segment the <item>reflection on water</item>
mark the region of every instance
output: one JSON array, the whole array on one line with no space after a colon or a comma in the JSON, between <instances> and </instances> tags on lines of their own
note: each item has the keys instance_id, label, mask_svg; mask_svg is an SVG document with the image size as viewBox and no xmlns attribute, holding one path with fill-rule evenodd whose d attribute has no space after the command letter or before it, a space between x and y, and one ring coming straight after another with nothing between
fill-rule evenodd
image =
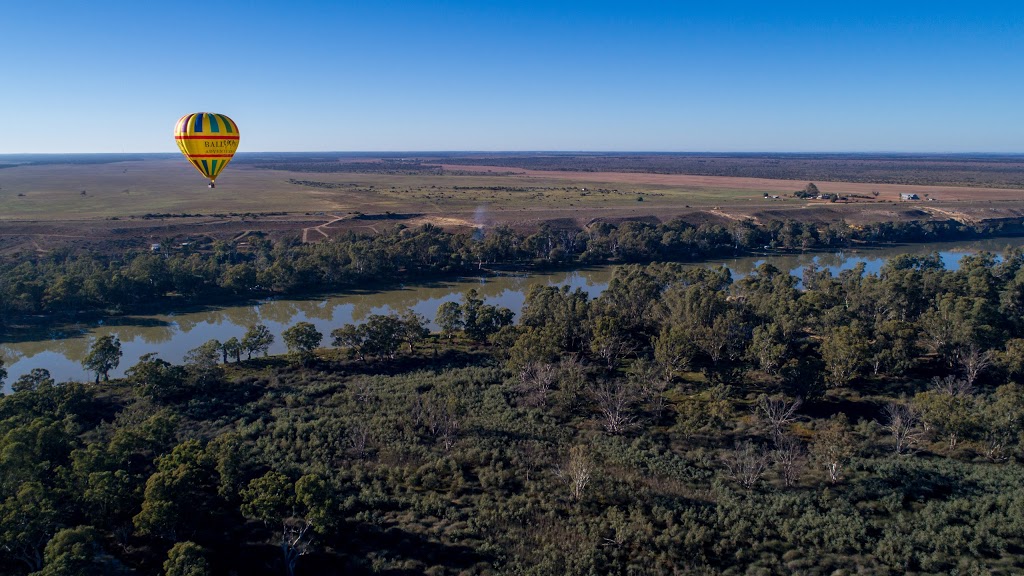
<instances>
[{"instance_id":1,"label":"reflection on water","mask_svg":"<svg viewBox=\"0 0 1024 576\"><path fill-rule=\"evenodd\" d=\"M362 322L370 315L412 309L432 322L438 308L443 302L458 301L466 291L474 287L488 303L507 307L518 313L524 302L527 289L533 284L577 287L595 296L606 288L615 267L598 267L573 271L516 276L476 278L411 286L377 292L351 293L327 297L294 300L274 299L252 304L186 313L120 318L96 325L84 327L80 333L66 333L52 339L0 345L0 355L8 369L7 389L13 380L35 368L47 368L58 381L89 379L80 363L87 353L92 338L115 333L122 342L123 357L119 367L111 376L119 377L144 354L154 352L169 362L180 363L187 351L211 339L224 341L233 337L241 338L248 327L258 323L266 324L277 338L270 353L281 353L286 350L279 333L299 321L310 321L323 333L327 345L330 331L344 324ZM980 241L908 246L875 250L848 250L830 253L738 258L695 264L701 266L727 266L738 280L766 261L801 278L805 267L812 264L828 269L834 274L863 262L868 273L877 273L887 259L897 254L926 254L938 249L947 269L955 269L964 254L986 251L1000 252L1007 247L1024 245L1024 238L1005 238Z\"/></svg>"},{"instance_id":2,"label":"reflection on water","mask_svg":"<svg viewBox=\"0 0 1024 576\"><path fill-rule=\"evenodd\" d=\"M376 292L350 293L327 297L303 299L271 299L255 304L153 316L120 318L85 327L78 333L64 333L52 339L0 345L0 354L9 372L7 384L36 368L47 368L58 381L87 380L91 376L80 366L93 338L114 333L121 340L123 356L119 368L110 374L118 378L144 354L154 352L167 361L179 364L187 351L211 339L224 341L233 337L241 338L249 326L259 323L265 324L277 337L270 353L282 353L286 350L279 334L299 321L310 321L324 334L327 345L330 331L344 324L363 322L370 314L384 314L411 309L427 318L432 329L438 329L432 322L438 308L443 302L458 301L466 291L474 287L488 303L507 307L518 312L522 307L527 289L534 284L579 287L595 296L605 289L612 273L611 266L576 271L518 276L472 278L451 282L439 282Z\"/></svg>"}]
</instances>

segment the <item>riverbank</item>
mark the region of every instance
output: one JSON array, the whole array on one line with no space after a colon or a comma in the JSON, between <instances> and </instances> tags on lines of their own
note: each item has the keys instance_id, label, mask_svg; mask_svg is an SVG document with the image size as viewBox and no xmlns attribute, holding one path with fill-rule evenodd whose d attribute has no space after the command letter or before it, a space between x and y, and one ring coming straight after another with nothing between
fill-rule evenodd
<instances>
[{"instance_id":1,"label":"riverbank","mask_svg":"<svg viewBox=\"0 0 1024 576\"><path fill-rule=\"evenodd\" d=\"M970 225L951 220L891 223L862 226L774 221L760 227L748 221L695 225L682 221L659 224L632 221L619 224L597 223L585 229L546 227L529 235L502 227L487 233L459 234L429 226L413 229L398 227L374 236L356 236L309 244L252 238L232 244L208 241L183 244L174 249L127 253L117 258L86 252L74 252L0 263L0 325L6 339L17 339L19 332L47 329L60 330L64 324L172 309L253 301L270 297L302 297L353 290L377 290L413 282L439 281L498 269L520 273L569 269L580 266L666 261L689 262L762 253L774 254L953 240L1024 234L1020 220Z\"/></svg>"},{"instance_id":2,"label":"riverbank","mask_svg":"<svg viewBox=\"0 0 1024 576\"><path fill-rule=\"evenodd\" d=\"M92 338L115 334L121 341L124 354L121 365L113 374L120 375L146 353L156 352L167 361L180 363L187 351L211 339L225 341L233 337L241 338L249 326L259 323L268 326L277 338L271 353L285 353L281 332L299 321L312 322L323 335L344 324L359 324L369 315L411 310L426 317L432 330L440 329L433 323L438 307L445 302L458 302L468 290L475 289L486 303L509 308L518 315L530 286L567 286L571 290L580 289L595 297L605 290L617 266L610 265L554 271L535 271L528 274L509 273L406 284L388 289L351 291L298 298L277 298L254 300L231 306L205 306L182 310L162 310L160 314L127 316L112 320L78 324L61 332L42 330L19 341L8 341L0 347L0 354L10 373L9 382L35 368L46 368L59 379L83 379L87 376L81 364ZM922 256L937 251L947 268L954 269L962 255L981 251L1000 252L1008 246L1024 246L1024 237L1000 237L984 240L848 249L829 252L810 252L711 259L689 265L696 266L727 266L735 280L744 276L764 262L801 279L805 267L813 265L836 274L864 262L866 273L876 273L890 257L906 253Z\"/></svg>"}]
</instances>

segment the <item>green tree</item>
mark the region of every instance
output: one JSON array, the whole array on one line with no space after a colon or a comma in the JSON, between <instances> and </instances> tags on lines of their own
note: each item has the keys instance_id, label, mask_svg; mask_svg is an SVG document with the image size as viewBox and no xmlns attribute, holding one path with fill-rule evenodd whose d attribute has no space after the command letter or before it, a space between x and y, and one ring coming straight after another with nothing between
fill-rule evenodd
<instances>
[{"instance_id":1,"label":"green tree","mask_svg":"<svg viewBox=\"0 0 1024 576\"><path fill-rule=\"evenodd\" d=\"M507 351L508 359L506 365L512 372L518 372L530 365L537 364L545 364L555 362L559 357L559 350L557 343L546 337L547 336L543 331L535 329L525 329L520 331L514 343Z\"/></svg>"},{"instance_id":2,"label":"green tree","mask_svg":"<svg viewBox=\"0 0 1024 576\"><path fill-rule=\"evenodd\" d=\"M195 384L204 385L217 380L222 371L219 363L222 355L221 351L222 345L217 339L211 339L203 344L186 352L184 359L185 366L191 378Z\"/></svg>"},{"instance_id":3,"label":"green tree","mask_svg":"<svg viewBox=\"0 0 1024 576\"><path fill-rule=\"evenodd\" d=\"M218 480L215 461L197 440L188 440L175 447L171 453L157 459L157 471L147 479L141 511L134 517L133 521L140 534L177 540L179 536L195 534L201 530L210 528L210 520L218 509L219 499L217 490Z\"/></svg>"},{"instance_id":4,"label":"green tree","mask_svg":"<svg viewBox=\"0 0 1024 576\"><path fill-rule=\"evenodd\" d=\"M51 487L54 481L53 470L65 464L77 440L66 423L54 418L61 416L59 407L54 415L15 418L0 422L0 493L0 497L13 494L22 483L34 480L42 481L46 487ZM18 400L19 394L13 396L9 400ZM57 387L51 392L59 392L61 387Z\"/></svg>"},{"instance_id":5,"label":"green tree","mask_svg":"<svg viewBox=\"0 0 1024 576\"><path fill-rule=\"evenodd\" d=\"M1001 352L997 355L997 362L1006 372L1012 379L1019 382L1024 376L1024 339L1018 338L1011 338L1005 342L1005 350Z\"/></svg>"},{"instance_id":6,"label":"green tree","mask_svg":"<svg viewBox=\"0 0 1024 576\"><path fill-rule=\"evenodd\" d=\"M240 362L243 349L241 343L237 337L232 337L224 342L221 347L224 363L227 364L230 358L234 358L236 363Z\"/></svg>"},{"instance_id":7,"label":"green tree","mask_svg":"<svg viewBox=\"0 0 1024 576\"><path fill-rule=\"evenodd\" d=\"M825 382L832 387L839 387L847 385L855 379L864 365L867 358L868 348L868 342L861 332L850 326L840 326L828 332L822 339L821 346L821 355L825 365Z\"/></svg>"},{"instance_id":8,"label":"green tree","mask_svg":"<svg viewBox=\"0 0 1024 576\"><path fill-rule=\"evenodd\" d=\"M242 263L235 265L226 267L220 282L221 286L237 294L243 293L255 290L258 284L257 279L257 271L250 263Z\"/></svg>"},{"instance_id":9,"label":"green tree","mask_svg":"<svg viewBox=\"0 0 1024 576\"><path fill-rule=\"evenodd\" d=\"M322 476L315 474L305 474L295 482L295 493L296 503L307 522L311 523L320 533L325 533L334 527L338 521L338 505L335 487Z\"/></svg>"},{"instance_id":10,"label":"green tree","mask_svg":"<svg viewBox=\"0 0 1024 576\"><path fill-rule=\"evenodd\" d=\"M185 369L171 364L157 357L155 353L147 353L142 356L137 364L126 370L126 378L144 395L159 401L173 399L183 392L186 373Z\"/></svg>"},{"instance_id":11,"label":"green tree","mask_svg":"<svg viewBox=\"0 0 1024 576\"><path fill-rule=\"evenodd\" d=\"M681 326L667 325L661 329L660 334L653 340L654 359L665 368L670 377L676 377L689 370L696 354L696 348L691 339L688 331Z\"/></svg>"},{"instance_id":12,"label":"green tree","mask_svg":"<svg viewBox=\"0 0 1024 576\"><path fill-rule=\"evenodd\" d=\"M293 353L302 365L307 365L315 359L314 350L322 343L323 336L311 322L300 322L285 330L282 334L285 343L290 353Z\"/></svg>"},{"instance_id":13,"label":"green tree","mask_svg":"<svg viewBox=\"0 0 1024 576\"><path fill-rule=\"evenodd\" d=\"M367 340L367 332L364 326L357 326L353 324L347 324L331 331L332 345L339 348L347 348L361 360L365 362L367 352L365 344Z\"/></svg>"},{"instance_id":14,"label":"green tree","mask_svg":"<svg viewBox=\"0 0 1024 576\"><path fill-rule=\"evenodd\" d=\"M2 387L3 383L7 376L8 372L4 366L4 363L2 359L0 359L0 387Z\"/></svg>"},{"instance_id":15,"label":"green tree","mask_svg":"<svg viewBox=\"0 0 1024 576\"><path fill-rule=\"evenodd\" d=\"M51 388L55 383L48 370L44 368L34 368L27 374L20 376L12 385L12 391L16 392L25 391L36 391Z\"/></svg>"},{"instance_id":16,"label":"green tree","mask_svg":"<svg viewBox=\"0 0 1024 576\"><path fill-rule=\"evenodd\" d=\"M23 562L32 572L42 569L44 547L56 529L60 515L53 494L38 481L28 481L22 483L6 495L0 503L0 550L5 550L18 561Z\"/></svg>"},{"instance_id":17,"label":"green tree","mask_svg":"<svg viewBox=\"0 0 1024 576\"><path fill-rule=\"evenodd\" d=\"M747 352L747 358L756 363L761 370L769 374L776 374L785 362L788 347L781 327L774 323L757 326L753 329L752 336Z\"/></svg>"},{"instance_id":18,"label":"green tree","mask_svg":"<svg viewBox=\"0 0 1024 576\"><path fill-rule=\"evenodd\" d=\"M94 341L88 353L83 362L83 366L89 370L95 372L96 376L95 382L99 383L101 375L104 381L109 380L109 372L117 367L122 356L121 344L118 338L112 335L105 335Z\"/></svg>"},{"instance_id":19,"label":"green tree","mask_svg":"<svg viewBox=\"0 0 1024 576\"><path fill-rule=\"evenodd\" d=\"M425 317L411 310L407 310L400 316L401 325L400 334L401 340L405 342L409 347L409 352L412 353L416 344L423 341L430 333Z\"/></svg>"},{"instance_id":20,"label":"green tree","mask_svg":"<svg viewBox=\"0 0 1024 576\"><path fill-rule=\"evenodd\" d=\"M495 333L503 327L511 324L513 317L511 310L503 307L499 308L492 305L485 305L475 289L470 289L463 297L462 310L465 334L476 342L484 342L488 336Z\"/></svg>"},{"instance_id":21,"label":"green tree","mask_svg":"<svg viewBox=\"0 0 1024 576\"><path fill-rule=\"evenodd\" d=\"M999 387L979 405L979 417L984 442L983 452L988 459L995 461L1006 460L1018 445L1024 433L1024 387L1016 383L1009 383Z\"/></svg>"},{"instance_id":22,"label":"green tree","mask_svg":"<svg viewBox=\"0 0 1024 576\"><path fill-rule=\"evenodd\" d=\"M454 334L463 327L462 307L457 302L444 302L439 307L435 319L436 324L441 328L441 334L450 340Z\"/></svg>"},{"instance_id":23,"label":"green tree","mask_svg":"<svg viewBox=\"0 0 1024 576\"><path fill-rule=\"evenodd\" d=\"M93 526L78 526L78 527L59 530L47 544L44 553L44 568L33 576L94 576L106 572L105 567L112 567L112 562L105 558L100 545L101 535Z\"/></svg>"},{"instance_id":24,"label":"green tree","mask_svg":"<svg viewBox=\"0 0 1024 576\"><path fill-rule=\"evenodd\" d=\"M972 434L978 426L978 412L975 405L977 401L971 392L970 384L965 381L959 381L952 377L943 379L934 378L932 389L916 394L914 398L914 405L918 410L927 428L937 434L945 437L950 450L955 448L959 440Z\"/></svg>"},{"instance_id":25,"label":"green tree","mask_svg":"<svg viewBox=\"0 0 1024 576\"><path fill-rule=\"evenodd\" d=\"M287 573L293 576L297 559L309 552L312 532L325 533L334 524L337 513L333 490L324 479L316 475L305 475L294 483L281 473L271 471L253 480L240 492L243 500L241 512L248 517L262 520L265 524L278 523L282 526L281 546Z\"/></svg>"},{"instance_id":26,"label":"green tree","mask_svg":"<svg viewBox=\"0 0 1024 576\"><path fill-rule=\"evenodd\" d=\"M593 320L593 327L590 339L590 351L603 362L607 370L611 371L628 355L633 351L632 343L626 338L617 318L605 316L599 316Z\"/></svg>"},{"instance_id":27,"label":"green tree","mask_svg":"<svg viewBox=\"0 0 1024 576\"><path fill-rule=\"evenodd\" d=\"M915 366L919 351L916 343L917 335L914 324L908 322L892 320L878 323L875 329L874 340L869 344L868 361L875 375L884 374L891 376L902 376Z\"/></svg>"},{"instance_id":28,"label":"green tree","mask_svg":"<svg viewBox=\"0 0 1024 576\"><path fill-rule=\"evenodd\" d=\"M570 291L569 286L557 287L534 285L527 292L521 313L519 325L544 330L547 334L560 349L572 352L579 352L585 350L589 336L589 323L590 300L588 295L580 289Z\"/></svg>"},{"instance_id":29,"label":"green tree","mask_svg":"<svg viewBox=\"0 0 1024 576\"><path fill-rule=\"evenodd\" d=\"M123 469L90 471L79 485L84 487L81 493L81 502L90 520L100 528L112 529L123 541L122 533L126 537L128 528L131 524L131 519L141 502L139 491L139 479Z\"/></svg>"},{"instance_id":30,"label":"green tree","mask_svg":"<svg viewBox=\"0 0 1024 576\"><path fill-rule=\"evenodd\" d=\"M827 420L816 432L810 448L811 454L819 464L826 472L830 482L837 483L842 477L842 471L854 454L854 443L845 414L840 414Z\"/></svg>"},{"instance_id":31,"label":"green tree","mask_svg":"<svg viewBox=\"0 0 1024 576\"><path fill-rule=\"evenodd\" d=\"M358 328L364 333L363 349L366 353L371 355L393 359L398 350L403 338L405 327L401 319L395 315L379 315L373 314L368 317L366 322Z\"/></svg>"},{"instance_id":32,"label":"green tree","mask_svg":"<svg viewBox=\"0 0 1024 576\"><path fill-rule=\"evenodd\" d=\"M261 354L266 355L270 347L274 341L274 336L266 326L261 324L256 324L248 328L240 343L242 348L247 355L247 359L251 359L254 354Z\"/></svg>"},{"instance_id":33,"label":"green tree","mask_svg":"<svg viewBox=\"0 0 1024 576\"><path fill-rule=\"evenodd\" d=\"M206 558L206 551L202 546L190 541L176 543L168 552L168 556L163 565L164 576L209 576L210 572L209 564Z\"/></svg>"},{"instance_id":34,"label":"green tree","mask_svg":"<svg viewBox=\"0 0 1024 576\"><path fill-rule=\"evenodd\" d=\"M934 306L922 313L918 323L923 339L932 351L944 359L951 368L957 366L959 358L973 346L986 350L994 340L995 326L998 320L994 302L989 302L985 299L959 296L953 293L945 293L935 298Z\"/></svg>"},{"instance_id":35,"label":"green tree","mask_svg":"<svg viewBox=\"0 0 1024 576\"><path fill-rule=\"evenodd\" d=\"M245 516L261 520L266 524L281 522L291 516L295 503L295 496L294 485L284 474L271 470L261 477L253 479L240 493L242 500L241 511Z\"/></svg>"}]
</instances>

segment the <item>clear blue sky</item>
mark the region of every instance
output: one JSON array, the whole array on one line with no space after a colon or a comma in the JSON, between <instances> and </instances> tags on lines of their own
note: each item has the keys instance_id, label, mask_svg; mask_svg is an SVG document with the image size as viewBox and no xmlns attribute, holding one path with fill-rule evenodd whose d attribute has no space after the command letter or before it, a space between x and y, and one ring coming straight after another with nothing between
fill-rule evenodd
<instances>
[{"instance_id":1,"label":"clear blue sky","mask_svg":"<svg viewBox=\"0 0 1024 576\"><path fill-rule=\"evenodd\" d=\"M210 111L231 115L242 131L241 151L524 150L665 151L967 151L1024 152L1024 2L701 2L506 1L384 1L196 2L4 0L0 5L0 106L5 120L0 153L57 152L173 152L173 123L187 112Z\"/></svg>"}]
</instances>

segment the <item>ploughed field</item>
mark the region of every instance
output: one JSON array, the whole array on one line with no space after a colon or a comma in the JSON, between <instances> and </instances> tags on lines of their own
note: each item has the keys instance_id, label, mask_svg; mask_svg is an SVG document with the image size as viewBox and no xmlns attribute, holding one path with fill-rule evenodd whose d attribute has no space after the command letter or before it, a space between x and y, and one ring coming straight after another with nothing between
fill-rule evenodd
<instances>
[{"instance_id":1,"label":"ploughed field","mask_svg":"<svg viewBox=\"0 0 1024 576\"><path fill-rule=\"evenodd\" d=\"M583 227L596 221L618 222L633 219L660 221L682 218L694 222L752 219L757 222L791 218L803 221L846 221L850 223L927 219L973 221L1024 217L1024 156L698 155L439 154L412 156L328 153L290 154L251 153L238 155L219 180L216 189L207 188L203 179L184 160L169 154L131 155L0 156L0 254L48 251L66 245L114 251L172 239L184 242L200 237L237 242L256 232L275 237L293 235L312 243L352 230L373 233L397 224L415 227L429 222L448 229L486 228L504 224L519 229L534 229L546 223L561 227ZM792 196L813 181L821 193L841 196L837 202ZM920 200L903 201L900 194L916 194Z\"/></svg>"}]
</instances>

